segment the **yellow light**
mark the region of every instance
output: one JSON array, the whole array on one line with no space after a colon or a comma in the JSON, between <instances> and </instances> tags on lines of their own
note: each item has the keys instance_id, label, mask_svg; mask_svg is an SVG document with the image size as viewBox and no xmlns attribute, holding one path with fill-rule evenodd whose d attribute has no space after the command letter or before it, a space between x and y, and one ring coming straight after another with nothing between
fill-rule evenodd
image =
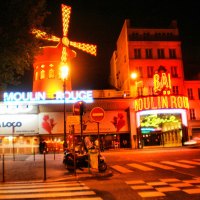
<instances>
[{"instance_id":1,"label":"yellow light","mask_svg":"<svg viewBox=\"0 0 200 200\"><path fill-rule=\"evenodd\" d=\"M63 80L68 78L69 74L69 66L66 64L65 64L61 66L61 77Z\"/></svg>"},{"instance_id":2,"label":"yellow light","mask_svg":"<svg viewBox=\"0 0 200 200\"><path fill-rule=\"evenodd\" d=\"M136 79L137 77L137 73L133 72L132 74L131 72L131 79Z\"/></svg>"}]
</instances>

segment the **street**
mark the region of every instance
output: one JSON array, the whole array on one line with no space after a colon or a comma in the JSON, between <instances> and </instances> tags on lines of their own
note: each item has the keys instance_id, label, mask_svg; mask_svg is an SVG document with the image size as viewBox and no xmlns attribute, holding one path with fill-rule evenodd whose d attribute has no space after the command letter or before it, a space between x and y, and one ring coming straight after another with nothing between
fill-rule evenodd
<instances>
[{"instance_id":1,"label":"street","mask_svg":"<svg viewBox=\"0 0 200 200\"><path fill-rule=\"evenodd\" d=\"M82 180L79 175L74 180L70 179L58 179L59 177L64 178L70 177L62 167L62 155L57 155L55 161L51 155L48 155L48 167L52 163L52 169L47 168L47 181L26 180L26 182L10 182L0 184L0 199L67 199L71 198L75 199L106 200L141 200L145 199L156 200L199 200L200 194L200 148L191 148L179 147L177 148L164 148L142 149L127 150L123 149L109 150L102 152L108 164L108 170L113 171L112 176L103 177L84 177ZM20 168L17 168L15 178L20 177L22 173ZM33 174L31 167L32 157L28 158L30 164L29 168ZM42 167L39 166L40 173L42 174ZM23 176L26 177L25 170L23 170ZM5 177L9 179L8 172ZM37 161L34 166L38 166ZM36 175L31 175L34 179ZM27 159L24 164L28 162Z\"/></svg>"},{"instance_id":2,"label":"street","mask_svg":"<svg viewBox=\"0 0 200 200\"><path fill-rule=\"evenodd\" d=\"M135 200L146 199L183 200L196 200L200 198L200 149L180 148L170 148L166 149L147 149L132 151L107 152L103 153L110 167L113 171L113 176L102 180L85 180L86 185L95 191L100 196L104 199L115 200Z\"/></svg>"}]
</instances>

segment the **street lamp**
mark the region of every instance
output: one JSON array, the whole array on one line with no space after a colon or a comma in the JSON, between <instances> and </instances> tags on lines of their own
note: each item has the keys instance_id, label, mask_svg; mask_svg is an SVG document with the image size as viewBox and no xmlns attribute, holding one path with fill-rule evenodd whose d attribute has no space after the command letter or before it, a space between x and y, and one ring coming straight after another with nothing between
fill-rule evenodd
<instances>
[{"instance_id":1,"label":"street lamp","mask_svg":"<svg viewBox=\"0 0 200 200\"><path fill-rule=\"evenodd\" d=\"M66 80L68 79L69 73L69 66L67 64L63 64L61 67L61 77L63 81L63 93L64 105L63 103L64 109L63 108L64 112L64 138L63 149L67 148L66 132L66 99L65 101L66 97L65 99L66 85Z\"/></svg>"}]
</instances>

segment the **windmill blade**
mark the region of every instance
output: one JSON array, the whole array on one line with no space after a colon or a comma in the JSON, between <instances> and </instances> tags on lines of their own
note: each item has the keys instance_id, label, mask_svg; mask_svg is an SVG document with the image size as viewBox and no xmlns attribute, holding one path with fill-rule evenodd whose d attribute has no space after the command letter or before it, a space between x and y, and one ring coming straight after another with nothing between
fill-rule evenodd
<instances>
[{"instance_id":1,"label":"windmill blade","mask_svg":"<svg viewBox=\"0 0 200 200\"><path fill-rule=\"evenodd\" d=\"M67 6L63 4L61 5L62 13L62 18L63 32L63 37L67 37L69 25L71 11L71 7Z\"/></svg>"},{"instance_id":2,"label":"windmill blade","mask_svg":"<svg viewBox=\"0 0 200 200\"><path fill-rule=\"evenodd\" d=\"M97 46L93 44L91 44L76 42L70 41L70 46L72 46L81 50L95 56L97 55Z\"/></svg>"},{"instance_id":3,"label":"windmill blade","mask_svg":"<svg viewBox=\"0 0 200 200\"><path fill-rule=\"evenodd\" d=\"M32 31L32 35L33 34L38 38L43 39L41 40L46 40L50 41L59 42L60 40L61 39L56 36L48 34L45 32L38 29L33 29Z\"/></svg>"}]
</instances>

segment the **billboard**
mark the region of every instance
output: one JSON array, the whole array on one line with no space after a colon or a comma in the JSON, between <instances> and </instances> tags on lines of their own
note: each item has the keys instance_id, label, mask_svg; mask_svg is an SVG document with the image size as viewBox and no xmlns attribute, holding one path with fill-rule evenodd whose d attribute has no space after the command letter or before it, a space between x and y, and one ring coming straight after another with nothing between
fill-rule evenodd
<instances>
[{"instance_id":1,"label":"billboard","mask_svg":"<svg viewBox=\"0 0 200 200\"><path fill-rule=\"evenodd\" d=\"M18 115L0 115L0 136L13 134L13 130L16 135L33 134L39 133L38 132L38 115L34 114L20 114Z\"/></svg>"}]
</instances>

